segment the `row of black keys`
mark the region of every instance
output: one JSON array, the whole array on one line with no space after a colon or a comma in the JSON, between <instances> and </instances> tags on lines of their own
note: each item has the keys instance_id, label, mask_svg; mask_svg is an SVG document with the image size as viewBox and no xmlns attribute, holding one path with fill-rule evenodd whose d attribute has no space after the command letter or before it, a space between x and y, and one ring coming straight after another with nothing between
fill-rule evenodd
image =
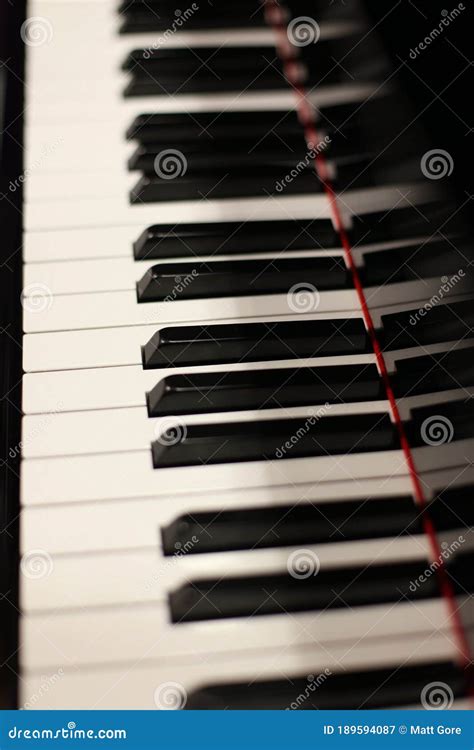
<instances>
[{"instance_id":1,"label":"row of black keys","mask_svg":"<svg viewBox=\"0 0 474 750\"><path fill-rule=\"evenodd\" d=\"M409 114L393 94L379 97L366 103L356 102L329 107L321 110L319 144L306 143L302 125L294 111L260 111L183 114L142 115L135 119L126 136L139 142L138 148L129 160L129 169L142 171L143 175L131 194L132 202L197 199L212 192L212 198L239 197L274 193L297 194L320 192L324 189L314 167L314 155L320 149L336 168L334 182L338 189L367 186L419 178L418 150L415 137L401 147L396 135L404 130ZM181 161L176 165L163 159L171 142ZM387 111L392 111L396 114L387 120Z\"/></svg>"},{"instance_id":2,"label":"row of black keys","mask_svg":"<svg viewBox=\"0 0 474 750\"><path fill-rule=\"evenodd\" d=\"M143 348L142 355L144 369L185 366L300 359L328 356L362 354L372 351L368 335L362 318L305 319L282 322L274 321L251 323L179 326L163 328L155 334ZM474 312L471 299L449 304L440 304L429 311L429 315L419 316L419 309L414 309L382 316L382 327L379 338L387 350L401 349L430 344L461 340L473 336L474 326Z\"/></svg>"},{"instance_id":3,"label":"row of black keys","mask_svg":"<svg viewBox=\"0 0 474 750\"><path fill-rule=\"evenodd\" d=\"M317 408L307 417L271 419L256 421L217 422L171 426L152 445L153 464L155 468L201 465L300 458L369 453L380 451L400 450L398 432L387 413L343 415L331 416L331 405ZM405 426L412 447L427 445L425 424L448 425L445 442L474 438L474 402L470 398L412 409L411 419Z\"/></svg>"},{"instance_id":4,"label":"row of black keys","mask_svg":"<svg viewBox=\"0 0 474 750\"><path fill-rule=\"evenodd\" d=\"M275 294L288 292L303 281L319 291L353 289L352 274L347 267L343 257L335 255L322 257L297 257L254 259L227 261L216 259L180 263L172 262L162 262L151 267L137 284L138 302L145 302ZM418 244L363 254L363 265L359 270L359 276L365 288L383 284L418 280L423 278L438 277L441 269L445 275L462 273L465 278L469 272L469 266L474 256L474 244L454 243L450 240L431 242L424 240Z\"/></svg>"}]
</instances>

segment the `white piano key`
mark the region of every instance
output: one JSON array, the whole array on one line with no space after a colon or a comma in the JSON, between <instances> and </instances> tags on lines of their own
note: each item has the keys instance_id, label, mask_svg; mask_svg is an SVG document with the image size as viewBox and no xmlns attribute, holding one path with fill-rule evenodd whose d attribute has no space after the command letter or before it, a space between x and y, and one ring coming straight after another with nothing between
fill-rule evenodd
<instances>
[{"instance_id":1,"label":"white piano key","mask_svg":"<svg viewBox=\"0 0 474 750\"><path fill-rule=\"evenodd\" d=\"M126 367L96 368L90 369L27 373L23 376L22 385L23 390L22 409L25 414L116 408L142 406L146 404L145 394L163 378L176 373L174 368L159 370L144 370L140 365ZM375 354L363 354L346 357L323 357L305 360L285 360L276 362L254 363L239 363L224 365L211 365L196 367L184 367L179 370L181 374L204 372L264 369L274 369L278 367L294 368L301 364L318 367L334 365L363 364L375 363Z\"/></svg>"},{"instance_id":2,"label":"white piano key","mask_svg":"<svg viewBox=\"0 0 474 750\"><path fill-rule=\"evenodd\" d=\"M286 574L289 560L302 546L212 553L186 554L165 557L156 542L151 549L110 552L105 554L53 556L47 558L48 574L34 579L29 572L29 562L37 551L26 551L21 563L21 595L20 604L23 614L49 611L55 615L64 610L151 603L168 611L167 594L191 581L212 578L221 580L238 576L260 576ZM352 566L364 569L368 566L420 561L429 566L430 544L425 533L413 536L352 541L334 541L329 544L305 545L305 552L319 560L321 572L336 568ZM449 533L450 541L458 538L460 530ZM190 544L199 537L193 536Z\"/></svg>"},{"instance_id":3,"label":"white piano key","mask_svg":"<svg viewBox=\"0 0 474 750\"><path fill-rule=\"evenodd\" d=\"M24 236L23 257L25 264L55 261L72 261L86 259L95 261L106 258L132 258L132 243L137 240L141 230L134 227L117 226L104 228L87 228L63 230L54 230L42 232L26 232Z\"/></svg>"},{"instance_id":4,"label":"white piano key","mask_svg":"<svg viewBox=\"0 0 474 750\"><path fill-rule=\"evenodd\" d=\"M24 296L28 296L30 286L34 291L35 285L39 284L47 288L52 295L74 294L109 291L135 290L136 284L150 267L163 262L168 262L176 266L178 276L181 263L231 260L232 261L255 259L271 259L284 257L295 258L341 257L344 251L340 248L294 251L290 253L272 252L245 254L196 256L167 259L154 259L134 261L131 247L127 258L116 258L92 260L71 260L67 262L27 263L24 269Z\"/></svg>"},{"instance_id":5,"label":"white piano key","mask_svg":"<svg viewBox=\"0 0 474 750\"><path fill-rule=\"evenodd\" d=\"M403 496L411 496L414 489L409 475L402 477L364 479L356 483L347 478L340 481L309 485L296 485L265 487L249 490L243 493L238 490L232 490L202 493L197 488L179 497L162 497L158 502L153 498L131 498L106 502L89 502L49 505L27 505L23 507L20 519L21 528L20 545L23 554L35 549L44 549L49 555L113 551L150 547L159 543L159 529L169 524L181 515L200 512L219 512L229 510L261 508L310 502L314 505L357 499L375 502L379 498ZM446 481L456 483L456 479L450 476ZM424 476L425 488L428 479Z\"/></svg>"},{"instance_id":6,"label":"white piano key","mask_svg":"<svg viewBox=\"0 0 474 750\"><path fill-rule=\"evenodd\" d=\"M388 401L380 400L343 404L333 404L328 407L318 402L311 406L237 412L233 411L202 415L196 414L178 417L149 418L146 407L47 414L25 416L22 421L22 454L25 459L58 456L106 453L125 451L146 450L171 424L207 424L264 421L281 418L300 418L302 424L313 415L318 405L331 416L358 414L384 414L390 411Z\"/></svg>"},{"instance_id":7,"label":"white piano key","mask_svg":"<svg viewBox=\"0 0 474 750\"><path fill-rule=\"evenodd\" d=\"M301 484L336 481L352 478L354 482L367 478L401 476L408 474L404 456L401 450L377 451L375 461L372 453L248 462L187 467L160 469L153 469L151 450L123 453L31 459L22 462L21 471L22 486L21 501L23 505L104 500L141 496L163 497L184 494L199 487L200 491L256 488L260 487L294 483ZM449 465L448 458L444 464Z\"/></svg>"},{"instance_id":8,"label":"white piano key","mask_svg":"<svg viewBox=\"0 0 474 750\"><path fill-rule=\"evenodd\" d=\"M157 324L138 326L28 334L23 337L23 368L24 372L99 367L108 367L141 364L141 349L160 328ZM312 314L315 319L361 318L361 313L348 315L346 312ZM278 321L294 320L294 315L283 316ZM258 322L262 318L248 318L246 322ZM227 323L240 322L240 317L226 321ZM199 320L192 323L199 324Z\"/></svg>"},{"instance_id":9,"label":"white piano key","mask_svg":"<svg viewBox=\"0 0 474 750\"><path fill-rule=\"evenodd\" d=\"M45 289L39 300L45 304L23 303L23 331L28 333L122 326L140 326L152 323L167 325L198 320L211 322L239 318L268 318L286 316L291 310L291 301L287 294L259 295L244 297L226 297L138 303L136 290L69 295L52 295L49 289ZM367 302L371 308L381 308L380 315L390 312L390 306L410 303L420 306L438 292L440 283L438 278L389 284L365 289ZM344 312L351 314L360 310L360 301L355 289L320 291L317 306L318 313ZM456 296L469 293L470 281L467 277L456 285ZM306 317L312 313L303 313L300 318ZM33 283L32 289L39 288Z\"/></svg>"},{"instance_id":10,"label":"white piano key","mask_svg":"<svg viewBox=\"0 0 474 750\"><path fill-rule=\"evenodd\" d=\"M191 661L194 655L222 655L233 651L250 652L263 649L304 647L316 641L332 652L332 643L346 639L348 649L359 639L372 641L387 636L409 637L421 632L426 636L435 626L444 632L451 628L449 613L443 600L439 598L414 604L406 601L348 609L289 615L283 614L246 618L228 618L215 622L211 621L192 623L170 624L166 610L155 605L115 608L29 616L22 617L20 639L22 664L30 671L47 670L59 662L70 669L112 665L116 663L159 660L186 657Z\"/></svg>"},{"instance_id":11,"label":"white piano key","mask_svg":"<svg viewBox=\"0 0 474 750\"><path fill-rule=\"evenodd\" d=\"M182 685L183 707L188 694L207 685L237 683L249 684L257 680L281 680L283 675L298 677L323 674L325 670L335 674L340 671L388 668L395 670L402 664L409 666L456 660L456 651L451 635L444 631L412 634L378 641L367 638L357 643L345 642L333 644L330 651L323 645L313 641L302 649L293 645L293 633L290 634L285 649L263 649L249 653L233 652L218 658L192 654L184 661L165 658L157 662L140 659L137 663L117 664L92 670L78 669L59 654L48 670L31 670L28 663L23 661L24 672L20 684L20 705L27 709L157 709L156 695L159 689L172 683L179 692ZM230 642L235 641L235 629L228 634ZM456 701L453 706L463 701Z\"/></svg>"}]
</instances>

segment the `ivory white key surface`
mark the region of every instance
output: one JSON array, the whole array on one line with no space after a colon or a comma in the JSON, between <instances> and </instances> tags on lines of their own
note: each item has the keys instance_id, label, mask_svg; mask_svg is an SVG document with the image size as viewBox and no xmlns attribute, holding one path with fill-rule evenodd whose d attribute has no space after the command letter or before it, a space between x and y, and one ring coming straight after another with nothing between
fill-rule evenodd
<instances>
[{"instance_id":1,"label":"ivory white key surface","mask_svg":"<svg viewBox=\"0 0 474 750\"><path fill-rule=\"evenodd\" d=\"M243 494L238 489L201 493L198 487L179 497L165 497L158 499L133 497L122 500L92 502L34 505L24 506L20 519L21 527L20 544L23 555L35 549L45 549L50 555L67 553L71 554L150 547L159 543L159 529L182 515L190 513L226 511L310 503L315 506L325 503L333 503L356 499L376 502L377 498L412 496L413 489L409 476L388 478L382 477L362 480L355 483L348 478L335 482L267 487L248 490ZM450 476L447 480L455 484L456 479ZM425 485L428 477L423 476Z\"/></svg>"},{"instance_id":2,"label":"ivory white key surface","mask_svg":"<svg viewBox=\"0 0 474 750\"><path fill-rule=\"evenodd\" d=\"M442 630L431 634L426 632L387 639L361 641L356 646L348 641L332 645L331 651L314 641L301 648L290 643L285 649L273 648L256 650L251 653L231 652L225 657L203 659L201 655L192 655L185 660L168 658L157 661L117 664L91 670L74 668L61 654L56 654L56 662L47 670L25 671L20 686L20 701L26 708L125 709L156 709L160 687L175 683L177 705L185 705L188 693L207 685L254 682L256 675L259 680L281 679L282 674L297 676L318 675L328 668L332 674L342 670L359 670L383 668L397 668L399 664L412 665L428 665L434 661L452 660L456 653L450 634Z\"/></svg>"},{"instance_id":3,"label":"ivory white key surface","mask_svg":"<svg viewBox=\"0 0 474 750\"><path fill-rule=\"evenodd\" d=\"M175 425L180 429L184 425L268 421L272 419L297 419L302 425L320 411L330 417L361 414L389 414L388 400L382 400L336 404L316 403L312 406L308 406L248 411L223 411L211 414L196 414L172 417L149 418L146 407L141 407L28 416L23 418L23 455L25 459L53 456L107 453L126 451L145 450L167 430Z\"/></svg>"},{"instance_id":4,"label":"ivory white key surface","mask_svg":"<svg viewBox=\"0 0 474 750\"><path fill-rule=\"evenodd\" d=\"M431 622L438 622L442 631L450 628L449 613L443 600L439 598L417 603L416 607L409 601L335 610L288 616L284 614L255 616L250 618L227 618L223 620L170 624L165 610L153 604L123 608L118 607L76 612L25 616L22 620L21 635L21 653L30 670L48 670L58 663L71 668L108 665L123 662L146 661L230 652L289 647L295 649L315 641L329 649L331 643L347 639L351 644L366 636L370 640L392 635L405 636L431 630ZM238 640L231 637L238 632Z\"/></svg>"}]
</instances>

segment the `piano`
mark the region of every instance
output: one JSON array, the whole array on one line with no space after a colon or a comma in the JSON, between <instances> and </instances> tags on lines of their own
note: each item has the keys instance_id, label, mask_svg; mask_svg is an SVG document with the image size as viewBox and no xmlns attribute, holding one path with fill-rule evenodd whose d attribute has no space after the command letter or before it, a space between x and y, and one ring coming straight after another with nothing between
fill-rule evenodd
<instances>
[{"instance_id":1,"label":"piano","mask_svg":"<svg viewBox=\"0 0 474 750\"><path fill-rule=\"evenodd\" d=\"M423 10L403 3L407 47L394 44L401 9L374 2L309 0L174 3L169 0L32 0L2 5L1 92L2 329L1 706L33 709L273 709L468 708L472 697L473 593L474 373L473 235L469 212L468 126L460 107L448 132L443 94L471 65L454 38L468 21L469 8ZM434 46L455 60L440 91L428 77Z\"/></svg>"}]
</instances>

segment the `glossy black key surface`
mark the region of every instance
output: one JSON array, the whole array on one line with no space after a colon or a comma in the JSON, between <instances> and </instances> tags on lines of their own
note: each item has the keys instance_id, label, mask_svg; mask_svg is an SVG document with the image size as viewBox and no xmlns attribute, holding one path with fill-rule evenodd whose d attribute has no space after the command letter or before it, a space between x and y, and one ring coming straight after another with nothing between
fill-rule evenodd
<instances>
[{"instance_id":1,"label":"glossy black key surface","mask_svg":"<svg viewBox=\"0 0 474 750\"><path fill-rule=\"evenodd\" d=\"M457 234L456 208L445 203L432 203L397 207L390 211L368 213L352 217L353 224L350 234L354 246L420 237L444 239L446 235L453 233Z\"/></svg>"},{"instance_id":2,"label":"glossy black key surface","mask_svg":"<svg viewBox=\"0 0 474 750\"><path fill-rule=\"evenodd\" d=\"M395 361L396 373L392 381L396 395L405 396L436 392L470 386L474 386L474 348L468 348L443 352L416 357L400 359Z\"/></svg>"},{"instance_id":3,"label":"glossy black key surface","mask_svg":"<svg viewBox=\"0 0 474 750\"><path fill-rule=\"evenodd\" d=\"M124 0L119 10L123 18L121 33L135 33L155 31L203 30L225 28L244 28L260 27L265 25L263 7L252 0L242 0L238 3L233 4L222 0L213 0L212 4L208 3L199 4L194 3L182 11L176 8L176 3L153 0Z\"/></svg>"},{"instance_id":4,"label":"glossy black key surface","mask_svg":"<svg viewBox=\"0 0 474 750\"><path fill-rule=\"evenodd\" d=\"M421 407L412 410L412 419L407 425L410 437L413 445L443 445L450 442L474 437L474 400L467 397L461 400Z\"/></svg>"},{"instance_id":5,"label":"glossy black key surface","mask_svg":"<svg viewBox=\"0 0 474 750\"><path fill-rule=\"evenodd\" d=\"M361 272L362 281L366 286L400 282L425 278L440 278L440 274L447 275L458 274L460 269L465 276L469 271L469 265L472 260L473 249L470 245L451 241L431 242L424 241L418 245L412 245L373 252L363 255L365 265Z\"/></svg>"},{"instance_id":6,"label":"glossy black key surface","mask_svg":"<svg viewBox=\"0 0 474 750\"><path fill-rule=\"evenodd\" d=\"M161 263L151 267L137 284L138 302L238 296L247 296L268 294L287 293L302 280L317 290L347 289L352 287L351 276L342 257L335 257L266 259L225 261L213 260L190 263Z\"/></svg>"},{"instance_id":7,"label":"glossy black key surface","mask_svg":"<svg viewBox=\"0 0 474 750\"><path fill-rule=\"evenodd\" d=\"M384 397L384 392L376 366L364 364L350 366L309 367L242 371L222 371L203 373L190 373L183 375L172 375L162 380L147 394L148 412L150 417L180 414L207 413L211 412L276 408L284 406L300 406L313 404L373 400Z\"/></svg>"},{"instance_id":8,"label":"glossy black key surface","mask_svg":"<svg viewBox=\"0 0 474 750\"><path fill-rule=\"evenodd\" d=\"M328 503L300 504L226 511L198 512L181 516L161 530L164 555L174 555L177 549L183 548L192 538L193 544L189 551L193 554L260 548L282 547L303 544L329 544L353 540L386 537L397 537L408 533L417 534L422 532L421 521L412 497L392 497L380 499L369 499Z\"/></svg>"},{"instance_id":9,"label":"glossy black key surface","mask_svg":"<svg viewBox=\"0 0 474 750\"><path fill-rule=\"evenodd\" d=\"M323 188L311 160L298 162L301 166L294 178L287 182L282 183L287 175L295 168L295 162L290 159L268 159L258 156L253 163L252 169L245 165L230 167L211 164L199 171L194 170L188 171L182 166L185 161L179 156L176 176L171 179L158 175L144 175L130 192L130 200L132 204L138 203L180 200L213 200L238 197L278 195L284 191L285 194L314 194L322 192Z\"/></svg>"},{"instance_id":10,"label":"glossy black key surface","mask_svg":"<svg viewBox=\"0 0 474 750\"><path fill-rule=\"evenodd\" d=\"M162 47L157 49L133 50L123 64L123 69L131 74L131 79L124 92L125 96L158 95L208 92L212 93L233 91L286 89L288 84L284 75L281 63L274 46L236 47L225 45L218 47Z\"/></svg>"},{"instance_id":11,"label":"glossy black key surface","mask_svg":"<svg viewBox=\"0 0 474 750\"><path fill-rule=\"evenodd\" d=\"M168 147L171 142L176 149L179 145L196 143L203 146L224 139L241 143L247 141L254 145L258 142L268 143L269 139L280 138L285 142L304 137L301 124L295 110L272 111L234 111L229 110L221 112L208 112L145 114L137 116L126 132L127 139L135 139L141 144L157 144L163 148Z\"/></svg>"},{"instance_id":12,"label":"glossy black key surface","mask_svg":"<svg viewBox=\"0 0 474 750\"><path fill-rule=\"evenodd\" d=\"M444 304L435 300L429 300L422 306L406 311L382 316L383 341L385 349L399 349L428 344L462 340L474 336L474 301L470 300L454 303Z\"/></svg>"},{"instance_id":13,"label":"glossy black key surface","mask_svg":"<svg viewBox=\"0 0 474 750\"><path fill-rule=\"evenodd\" d=\"M137 260L142 259L196 256L205 255L241 254L266 251L281 253L292 251L336 247L340 246L339 235L335 230L330 219L283 219L285 220L201 223L197 224L163 224L150 227L145 230L134 244L134 255Z\"/></svg>"},{"instance_id":14,"label":"glossy black key surface","mask_svg":"<svg viewBox=\"0 0 474 750\"><path fill-rule=\"evenodd\" d=\"M186 172L191 175L221 170L225 173L233 170L241 171L245 169L253 170L261 168L266 164L277 164L285 167L288 172L301 162L304 166L306 159L311 167L313 161L307 157L308 150L301 130L299 135L288 139L284 142L277 136L270 135L264 140L259 137L236 139L232 142L221 140L211 142L201 139L193 143L178 142L173 138L174 149L181 151L182 159L186 164ZM139 146L128 162L129 169L141 171L147 175L156 176L163 168L168 150L159 144L152 143Z\"/></svg>"},{"instance_id":15,"label":"glossy black key surface","mask_svg":"<svg viewBox=\"0 0 474 750\"><path fill-rule=\"evenodd\" d=\"M344 416L320 416L331 408L323 406L314 409L314 415L307 417L249 422L239 422L208 424L188 424L180 430L179 440L168 438L174 435L173 428L152 444L153 463L155 468L269 460L290 459L312 456L322 456L398 449L398 442L395 430L387 414L367 414Z\"/></svg>"},{"instance_id":16,"label":"glossy black key surface","mask_svg":"<svg viewBox=\"0 0 474 750\"><path fill-rule=\"evenodd\" d=\"M348 671L335 672L328 668L315 675L294 675L276 680L254 680L251 684L234 682L206 685L195 690L188 695L185 710L248 710L252 709L271 710L344 710L377 709L399 707L422 707L420 698L425 687L433 683L444 684L456 699L467 695L467 686L465 674L462 668L449 661L411 665L397 665L372 670Z\"/></svg>"},{"instance_id":17,"label":"glossy black key surface","mask_svg":"<svg viewBox=\"0 0 474 750\"><path fill-rule=\"evenodd\" d=\"M314 611L358 607L393 602L406 601L405 597L413 601L440 597L436 576L427 579L422 586L410 588L410 584L426 571L426 560L395 564L371 565L363 568L355 566L321 570L315 575L297 578L288 574L208 579L195 580L183 585L169 595L170 612L173 622L185 622L236 617L245 617L292 612ZM307 564L311 565L311 559L309 555Z\"/></svg>"},{"instance_id":18,"label":"glossy black key surface","mask_svg":"<svg viewBox=\"0 0 474 750\"><path fill-rule=\"evenodd\" d=\"M143 348L143 366L149 368L234 362L264 361L363 353L368 351L369 340L362 318L341 319L328 320L309 320L301 321L225 324L198 326L167 327L157 332Z\"/></svg>"}]
</instances>

